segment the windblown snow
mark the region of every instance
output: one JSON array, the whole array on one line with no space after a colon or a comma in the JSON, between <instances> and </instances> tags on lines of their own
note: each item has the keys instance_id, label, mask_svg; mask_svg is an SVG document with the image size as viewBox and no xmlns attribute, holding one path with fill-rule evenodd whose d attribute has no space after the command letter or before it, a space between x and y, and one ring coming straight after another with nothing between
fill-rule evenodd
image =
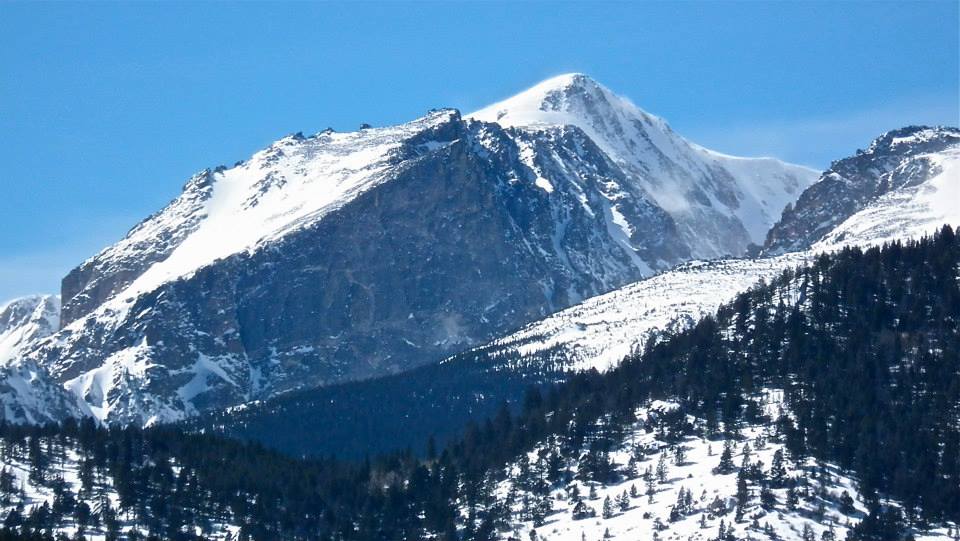
<instances>
[{"instance_id":1,"label":"windblown snow","mask_svg":"<svg viewBox=\"0 0 960 541\"><path fill-rule=\"evenodd\" d=\"M816 180L818 171L768 158L739 158L715 152L692 143L676 134L664 120L648 113L583 74L573 73L551 78L520 94L472 113L469 117L510 127L536 130L551 126L570 125L580 128L616 163L632 174L656 203L673 216L696 248L694 257L707 258L740 254L748 243L762 244L767 232L785 206L796 199L800 192ZM704 229L728 228L732 232L722 245L709 242L711 235L704 234ZM743 238L734 238L737 228L744 233Z\"/></svg>"}]
</instances>

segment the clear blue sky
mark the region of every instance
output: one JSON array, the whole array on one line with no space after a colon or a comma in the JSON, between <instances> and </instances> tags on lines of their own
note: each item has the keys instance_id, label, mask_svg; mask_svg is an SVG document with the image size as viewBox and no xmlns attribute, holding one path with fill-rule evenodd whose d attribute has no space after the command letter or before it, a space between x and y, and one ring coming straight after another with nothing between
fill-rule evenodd
<instances>
[{"instance_id":1,"label":"clear blue sky","mask_svg":"<svg viewBox=\"0 0 960 541\"><path fill-rule=\"evenodd\" d=\"M860 148L881 131L912 123L958 124L958 1L909 2L569 3L220 3L0 3L0 297L58 290L60 277L78 262L124 234L129 227L176 196L186 177L201 168L239 160L289 132L352 129L364 122L380 125L413 119L431 107L452 106L468 111L505 97L553 74L584 71L649 111L666 118L678 132L705 146L730 153L773 156L818 167Z\"/></svg>"}]
</instances>

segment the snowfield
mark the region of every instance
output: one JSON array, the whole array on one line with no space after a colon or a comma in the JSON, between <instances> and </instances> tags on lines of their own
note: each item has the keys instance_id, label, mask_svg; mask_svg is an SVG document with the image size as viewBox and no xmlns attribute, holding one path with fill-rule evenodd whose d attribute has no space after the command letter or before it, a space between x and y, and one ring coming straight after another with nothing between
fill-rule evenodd
<instances>
[{"instance_id":1,"label":"snowfield","mask_svg":"<svg viewBox=\"0 0 960 541\"><path fill-rule=\"evenodd\" d=\"M566 359L565 370L574 371L592 369L607 371L633 351L642 348L646 340L656 334L686 328L761 280L770 280L785 271L805 264L813 255L808 253L795 253L772 258L701 261L684 264L675 269L593 298L524 327L519 331L477 349L487 352L499 366L518 371L531 368L526 359L540 352L558 349L564 352Z\"/></svg>"}]
</instances>

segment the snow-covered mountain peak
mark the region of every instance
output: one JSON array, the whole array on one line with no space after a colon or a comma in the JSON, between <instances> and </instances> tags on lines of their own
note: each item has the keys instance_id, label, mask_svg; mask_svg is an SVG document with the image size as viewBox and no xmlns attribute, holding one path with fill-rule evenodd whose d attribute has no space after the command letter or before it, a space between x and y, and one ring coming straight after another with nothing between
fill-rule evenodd
<instances>
[{"instance_id":1,"label":"snow-covered mountain peak","mask_svg":"<svg viewBox=\"0 0 960 541\"><path fill-rule=\"evenodd\" d=\"M626 99L617 95L591 78L581 73L569 73L550 78L512 97L484 108L469 115L472 118L489 122L495 122L505 127L539 127L553 125L574 125L586 130L591 130L606 122L615 121L621 114L646 119L661 126L662 129L669 129L663 121L641 110Z\"/></svg>"},{"instance_id":2,"label":"snow-covered mountain peak","mask_svg":"<svg viewBox=\"0 0 960 541\"><path fill-rule=\"evenodd\" d=\"M804 191L792 206L785 210L780 220L769 231L763 253L774 254L806 249L825 239L822 249L841 243L914 237L944 223L952 223L956 216L953 193L956 183L956 155L960 145L960 129L949 127L909 126L887 132L873 140L866 150L858 150L856 154L833 162L817 182ZM859 234L860 230L870 232L870 238Z\"/></svg>"},{"instance_id":3,"label":"snow-covered mountain peak","mask_svg":"<svg viewBox=\"0 0 960 541\"><path fill-rule=\"evenodd\" d=\"M587 76L575 73L551 78L517 95L468 115L472 118L522 130L544 130L556 126L575 126L585 132L609 158L625 171L644 192L677 221L682 236L693 248L694 256L707 258L742 254L750 243L760 244L784 207L817 178L817 171L767 158L739 158L712 151L685 139L672 130L665 121L640 109L629 100L616 94Z\"/></svg>"},{"instance_id":4,"label":"snow-covered mountain peak","mask_svg":"<svg viewBox=\"0 0 960 541\"><path fill-rule=\"evenodd\" d=\"M960 143L960 129L943 126L909 126L886 132L872 141L865 153L876 154L884 154L904 151L912 147L935 145L939 147L943 147L953 144Z\"/></svg>"},{"instance_id":5,"label":"snow-covered mountain peak","mask_svg":"<svg viewBox=\"0 0 960 541\"><path fill-rule=\"evenodd\" d=\"M581 73L556 77L492 108L507 112L464 119L455 109L438 109L403 125L287 135L243 161L198 172L173 202L132 229L125 238L75 268L62 282L61 331L33 346L27 359L43 366L102 419L143 422L169 420L310 385L325 385L400 371L454 354L554 311L691 259L743 255L751 242L759 242L784 205L813 180L816 172L770 159L735 158L712 152L683 139L661 121Z\"/></svg>"}]
</instances>

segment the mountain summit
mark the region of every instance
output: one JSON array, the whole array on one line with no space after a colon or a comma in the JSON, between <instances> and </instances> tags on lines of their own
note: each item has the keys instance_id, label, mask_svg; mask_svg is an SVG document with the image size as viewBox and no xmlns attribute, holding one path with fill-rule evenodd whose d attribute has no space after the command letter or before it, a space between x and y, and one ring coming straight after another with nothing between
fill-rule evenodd
<instances>
[{"instance_id":1,"label":"mountain summit","mask_svg":"<svg viewBox=\"0 0 960 541\"><path fill-rule=\"evenodd\" d=\"M771 225L779 218L781 211L815 180L816 172L804 167L786 164L772 158L739 158L711 151L693 143L676 134L664 120L642 110L584 74L574 73L551 78L513 97L470 114L471 118L527 130L547 129L551 126L575 126L585 132L643 191L646 195L675 220L681 237L695 258L709 258L742 254L749 244L762 244Z\"/></svg>"}]
</instances>

